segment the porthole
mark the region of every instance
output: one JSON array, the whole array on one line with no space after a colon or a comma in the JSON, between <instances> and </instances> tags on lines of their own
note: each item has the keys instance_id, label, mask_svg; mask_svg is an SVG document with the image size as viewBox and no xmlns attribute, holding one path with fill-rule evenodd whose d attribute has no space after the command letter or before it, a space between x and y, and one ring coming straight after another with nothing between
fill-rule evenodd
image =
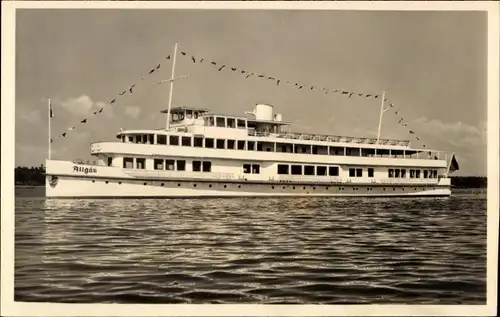
<instances>
[{"instance_id":1,"label":"porthole","mask_svg":"<svg viewBox=\"0 0 500 317\"><path fill-rule=\"evenodd\" d=\"M272 189L275 189L275 186L272 186Z\"/></svg>"},{"instance_id":2,"label":"porthole","mask_svg":"<svg viewBox=\"0 0 500 317\"><path fill-rule=\"evenodd\" d=\"M326 187L326 190L330 189L328 188L330 187Z\"/></svg>"},{"instance_id":3,"label":"porthole","mask_svg":"<svg viewBox=\"0 0 500 317\"><path fill-rule=\"evenodd\" d=\"M294 185L293 187L294 191L296 188Z\"/></svg>"},{"instance_id":4,"label":"porthole","mask_svg":"<svg viewBox=\"0 0 500 317\"><path fill-rule=\"evenodd\" d=\"M109 184L109 181L105 181L106 184Z\"/></svg>"},{"instance_id":5,"label":"porthole","mask_svg":"<svg viewBox=\"0 0 500 317\"><path fill-rule=\"evenodd\" d=\"M95 183L95 180L92 180L92 183Z\"/></svg>"},{"instance_id":6,"label":"porthole","mask_svg":"<svg viewBox=\"0 0 500 317\"><path fill-rule=\"evenodd\" d=\"M197 187L197 184L193 184L193 187Z\"/></svg>"},{"instance_id":7,"label":"porthole","mask_svg":"<svg viewBox=\"0 0 500 317\"><path fill-rule=\"evenodd\" d=\"M144 185L145 186L148 184L145 182Z\"/></svg>"},{"instance_id":8,"label":"porthole","mask_svg":"<svg viewBox=\"0 0 500 317\"><path fill-rule=\"evenodd\" d=\"M406 188L402 188L402 191L406 190L404 189Z\"/></svg>"},{"instance_id":9,"label":"porthole","mask_svg":"<svg viewBox=\"0 0 500 317\"><path fill-rule=\"evenodd\" d=\"M224 185L224 188L227 188L227 185Z\"/></svg>"},{"instance_id":10,"label":"porthole","mask_svg":"<svg viewBox=\"0 0 500 317\"><path fill-rule=\"evenodd\" d=\"M317 188L315 187L311 188L314 190Z\"/></svg>"},{"instance_id":11,"label":"porthole","mask_svg":"<svg viewBox=\"0 0 500 317\"><path fill-rule=\"evenodd\" d=\"M180 185L182 184L178 183L178 187L182 186Z\"/></svg>"},{"instance_id":12,"label":"porthole","mask_svg":"<svg viewBox=\"0 0 500 317\"><path fill-rule=\"evenodd\" d=\"M238 185L238 188L241 188L241 185Z\"/></svg>"},{"instance_id":13,"label":"porthole","mask_svg":"<svg viewBox=\"0 0 500 317\"><path fill-rule=\"evenodd\" d=\"M282 189L285 189L287 187L283 186Z\"/></svg>"},{"instance_id":14,"label":"porthole","mask_svg":"<svg viewBox=\"0 0 500 317\"><path fill-rule=\"evenodd\" d=\"M397 189L393 188L394 191Z\"/></svg>"},{"instance_id":15,"label":"porthole","mask_svg":"<svg viewBox=\"0 0 500 317\"><path fill-rule=\"evenodd\" d=\"M123 183L121 181L117 183L120 185Z\"/></svg>"},{"instance_id":16,"label":"porthole","mask_svg":"<svg viewBox=\"0 0 500 317\"><path fill-rule=\"evenodd\" d=\"M383 188L383 191L387 190L385 189L387 188Z\"/></svg>"},{"instance_id":17,"label":"porthole","mask_svg":"<svg viewBox=\"0 0 500 317\"><path fill-rule=\"evenodd\" d=\"M161 183L161 186L164 186L164 183Z\"/></svg>"},{"instance_id":18,"label":"porthole","mask_svg":"<svg viewBox=\"0 0 500 317\"><path fill-rule=\"evenodd\" d=\"M305 190L306 188L304 185L303 189Z\"/></svg>"},{"instance_id":19,"label":"porthole","mask_svg":"<svg viewBox=\"0 0 500 317\"><path fill-rule=\"evenodd\" d=\"M209 188L213 187L212 186L212 184L209 184Z\"/></svg>"}]
</instances>

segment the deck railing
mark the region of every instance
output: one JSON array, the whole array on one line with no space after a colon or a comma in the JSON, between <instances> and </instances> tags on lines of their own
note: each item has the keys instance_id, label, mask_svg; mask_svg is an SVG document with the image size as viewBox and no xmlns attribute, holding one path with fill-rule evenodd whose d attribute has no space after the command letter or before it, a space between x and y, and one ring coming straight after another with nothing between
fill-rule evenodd
<instances>
[{"instance_id":1,"label":"deck railing","mask_svg":"<svg viewBox=\"0 0 500 317\"><path fill-rule=\"evenodd\" d=\"M287 139L308 140L320 141L333 142L352 143L361 144L376 144L387 145L408 146L410 142L406 140L384 139L379 139L379 143L375 138L370 138L354 137L346 136L324 135L305 133L276 133L253 131L249 131L248 134L250 136L263 137L270 137Z\"/></svg>"}]
</instances>

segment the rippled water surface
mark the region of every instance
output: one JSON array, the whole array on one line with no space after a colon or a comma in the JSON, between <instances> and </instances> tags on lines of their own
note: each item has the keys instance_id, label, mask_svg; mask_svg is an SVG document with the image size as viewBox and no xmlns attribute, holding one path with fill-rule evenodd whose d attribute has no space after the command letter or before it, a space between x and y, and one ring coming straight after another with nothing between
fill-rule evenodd
<instances>
[{"instance_id":1,"label":"rippled water surface","mask_svg":"<svg viewBox=\"0 0 500 317\"><path fill-rule=\"evenodd\" d=\"M333 198L146 200L52 200L20 194L16 199L16 221L15 300L22 301L108 303L275 303L328 304L400 303L415 304L486 304L486 194L465 191L448 198L391 199L385 198Z\"/></svg>"}]
</instances>

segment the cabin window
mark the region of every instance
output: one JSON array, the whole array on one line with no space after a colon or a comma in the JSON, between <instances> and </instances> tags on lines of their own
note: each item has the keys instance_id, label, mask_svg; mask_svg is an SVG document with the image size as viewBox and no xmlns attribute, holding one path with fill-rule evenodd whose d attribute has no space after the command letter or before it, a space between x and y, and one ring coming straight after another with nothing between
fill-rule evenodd
<instances>
[{"instance_id":1,"label":"cabin window","mask_svg":"<svg viewBox=\"0 0 500 317\"><path fill-rule=\"evenodd\" d=\"M433 173L433 178L437 178L437 170L434 170Z\"/></svg>"},{"instance_id":2,"label":"cabin window","mask_svg":"<svg viewBox=\"0 0 500 317\"><path fill-rule=\"evenodd\" d=\"M312 146L312 154L318 154L318 147L316 146Z\"/></svg>"},{"instance_id":3,"label":"cabin window","mask_svg":"<svg viewBox=\"0 0 500 317\"><path fill-rule=\"evenodd\" d=\"M339 168L336 166L329 166L329 176L339 176Z\"/></svg>"},{"instance_id":4,"label":"cabin window","mask_svg":"<svg viewBox=\"0 0 500 317\"><path fill-rule=\"evenodd\" d=\"M136 135L136 143L142 143L142 135Z\"/></svg>"},{"instance_id":5,"label":"cabin window","mask_svg":"<svg viewBox=\"0 0 500 317\"><path fill-rule=\"evenodd\" d=\"M167 170L171 170L171 171L175 170L175 161L173 160L168 159L166 160L165 161L165 169Z\"/></svg>"},{"instance_id":6,"label":"cabin window","mask_svg":"<svg viewBox=\"0 0 500 317\"><path fill-rule=\"evenodd\" d=\"M395 169L395 178L400 178L400 169Z\"/></svg>"},{"instance_id":7,"label":"cabin window","mask_svg":"<svg viewBox=\"0 0 500 317\"><path fill-rule=\"evenodd\" d=\"M289 173L289 165L279 164L278 163L277 169L277 173L281 175L288 175Z\"/></svg>"},{"instance_id":8,"label":"cabin window","mask_svg":"<svg viewBox=\"0 0 500 317\"><path fill-rule=\"evenodd\" d=\"M125 143L125 136L121 136L121 139L122 143Z\"/></svg>"},{"instance_id":9,"label":"cabin window","mask_svg":"<svg viewBox=\"0 0 500 317\"><path fill-rule=\"evenodd\" d=\"M177 171L185 171L186 167L186 161L184 160L177 160Z\"/></svg>"},{"instance_id":10,"label":"cabin window","mask_svg":"<svg viewBox=\"0 0 500 317\"><path fill-rule=\"evenodd\" d=\"M368 177L374 177L374 168L368 168Z\"/></svg>"},{"instance_id":11,"label":"cabin window","mask_svg":"<svg viewBox=\"0 0 500 317\"><path fill-rule=\"evenodd\" d=\"M424 170L423 173L423 178L428 178L428 170Z\"/></svg>"},{"instance_id":12,"label":"cabin window","mask_svg":"<svg viewBox=\"0 0 500 317\"><path fill-rule=\"evenodd\" d=\"M225 147L225 140L223 139L217 139L216 142L216 148L219 149L224 149Z\"/></svg>"},{"instance_id":13,"label":"cabin window","mask_svg":"<svg viewBox=\"0 0 500 317\"><path fill-rule=\"evenodd\" d=\"M311 166L308 165L304 166L304 175L314 175L315 171L315 170L314 166Z\"/></svg>"},{"instance_id":14,"label":"cabin window","mask_svg":"<svg viewBox=\"0 0 500 317\"><path fill-rule=\"evenodd\" d=\"M193 161L192 164L192 170L195 172L200 172L201 170L202 162L200 161Z\"/></svg>"},{"instance_id":15,"label":"cabin window","mask_svg":"<svg viewBox=\"0 0 500 317\"><path fill-rule=\"evenodd\" d=\"M349 168L349 177L355 177L356 175L356 169L354 168Z\"/></svg>"},{"instance_id":16,"label":"cabin window","mask_svg":"<svg viewBox=\"0 0 500 317\"><path fill-rule=\"evenodd\" d=\"M145 169L145 158L136 158L136 169Z\"/></svg>"},{"instance_id":17,"label":"cabin window","mask_svg":"<svg viewBox=\"0 0 500 317\"><path fill-rule=\"evenodd\" d=\"M415 173L415 178L420 178L421 171L420 170L416 170Z\"/></svg>"},{"instance_id":18,"label":"cabin window","mask_svg":"<svg viewBox=\"0 0 500 317\"><path fill-rule=\"evenodd\" d=\"M128 158L124 157L123 160L123 168L127 168L132 169L134 164L133 162L133 158Z\"/></svg>"},{"instance_id":19,"label":"cabin window","mask_svg":"<svg viewBox=\"0 0 500 317\"><path fill-rule=\"evenodd\" d=\"M229 128L233 128L237 127L235 125L235 119L231 118L227 118L227 127Z\"/></svg>"},{"instance_id":20,"label":"cabin window","mask_svg":"<svg viewBox=\"0 0 500 317\"><path fill-rule=\"evenodd\" d=\"M217 117L216 120L216 126L219 127L225 127L225 118L223 117Z\"/></svg>"},{"instance_id":21,"label":"cabin window","mask_svg":"<svg viewBox=\"0 0 500 317\"><path fill-rule=\"evenodd\" d=\"M248 150L253 150L251 151L255 150L255 141L248 141L247 146L248 146Z\"/></svg>"},{"instance_id":22,"label":"cabin window","mask_svg":"<svg viewBox=\"0 0 500 317\"><path fill-rule=\"evenodd\" d=\"M203 172L211 172L211 162L209 161L203 161L202 164L202 168Z\"/></svg>"},{"instance_id":23,"label":"cabin window","mask_svg":"<svg viewBox=\"0 0 500 317\"><path fill-rule=\"evenodd\" d=\"M388 176L389 178L393 178L394 176L394 169L389 169L388 172Z\"/></svg>"},{"instance_id":24,"label":"cabin window","mask_svg":"<svg viewBox=\"0 0 500 317\"><path fill-rule=\"evenodd\" d=\"M108 157L107 160L107 166L112 166L113 157L112 159L112 157Z\"/></svg>"},{"instance_id":25,"label":"cabin window","mask_svg":"<svg viewBox=\"0 0 500 317\"><path fill-rule=\"evenodd\" d=\"M227 149L231 149L231 150L235 148L235 140L227 140Z\"/></svg>"},{"instance_id":26,"label":"cabin window","mask_svg":"<svg viewBox=\"0 0 500 317\"><path fill-rule=\"evenodd\" d=\"M128 142L133 143L133 136L128 136Z\"/></svg>"},{"instance_id":27,"label":"cabin window","mask_svg":"<svg viewBox=\"0 0 500 317\"><path fill-rule=\"evenodd\" d=\"M246 123L245 120L239 119L237 119L237 127L243 129L247 128L246 127Z\"/></svg>"},{"instance_id":28,"label":"cabin window","mask_svg":"<svg viewBox=\"0 0 500 317\"><path fill-rule=\"evenodd\" d=\"M154 169L157 170L163 170L164 160L162 159L154 159Z\"/></svg>"},{"instance_id":29,"label":"cabin window","mask_svg":"<svg viewBox=\"0 0 500 317\"><path fill-rule=\"evenodd\" d=\"M406 169L401 169L401 178L406 178Z\"/></svg>"},{"instance_id":30,"label":"cabin window","mask_svg":"<svg viewBox=\"0 0 500 317\"><path fill-rule=\"evenodd\" d=\"M302 175L302 166L300 165L291 165L291 174L294 175Z\"/></svg>"},{"instance_id":31,"label":"cabin window","mask_svg":"<svg viewBox=\"0 0 500 317\"><path fill-rule=\"evenodd\" d=\"M182 137L182 146L191 146L191 137Z\"/></svg>"},{"instance_id":32,"label":"cabin window","mask_svg":"<svg viewBox=\"0 0 500 317\"><path fill-rule=\"evenodd\" d=\"M169 144L172 145L178 146L179 144L179 138L180 137L171 135L170 137L169 135Z\"/></svg>"},{"instance_id":33,"label":"cabin window","mask_svg":"<svg viewBox=\"0 0 500 317\"><path fill-rule=\"evenodd\" d=\"M356 171L356 177L362 177L362 171L364 171L360 168L357 168Z\"/></svg>"},{"instance_id":34,"label":"cabin window","mask_svg":"<svg viewBox=\"0 0 500 317\"><path fill-rule=\"evenodd\" d=\"M214 117L208 117L207 125L209 126L213 126L215 125L214 122Z\"/></svg>"},{"instance_id":35,"label":"cabin window","mask_svg":"<svg viewBox=\"0 0 500 317\"><path fill-rule=\"evenodd\" d=\"M238 150L244 150L245 148L245 141L237 141L237 146Z\"/></svg>"},{"instance_id":36,"label":"cabin window","mask_svg":"<svg viewBox=\"0 0 500 317\"><path fill-rule=\"evenodd\" d=\"M243 164L243 172L246 174L250 174L251 172L251 165L249 164Z\"/></svg>"},{"instance_id":37,"label":"cabin window","mask_svg":"<svg viewBox=\"0 0 500 317\"><path fill-rule=\"evenodd\" d=\"M259 174L260 172L260 165L258 164L252 164L252 173L255 174Z\"/></svg>"},{"instance_id":38,"label":"cabin window","mask_svg":"<svg viewBox=\"0 0 500 317\"><path fill-rule=\"evenodd\" d=\"M167 144L167 140L165 135L157 135L157 144L161 144L165 145Z\"/></svg>"},{"instance_id":39,"label":"cabin window","mask_svg":"<svg viewBox=\"0 0 500 317\"><path fill-rule=\"evenodd\" d=\"M210 138L206 138L205 141L205 148L214 148L214 139Z\"/></svg>"},{"instance_id":40,"label":"cabin window","mask_svg":"<svg viewBox=\"0 0 500 317\"><path fill-rule=\"evenodd\" d=\"M415 178L415 170L411 169L410 170L410 178Z\"/></svg>"},{"instance_id":41,"label":"cabin window","mask_svg":"<svg viewBox=\"0 0 500 317\"><path fill-rule=\"evenodd\" d=\"M201 137L194 137L193 142L194 147L203 147L203 138Z\"/></svg>"},{"instance_id":42,"label":"cabin window","mask_svg":"<svg viewBox=\"0 0 500 317\"><path fill-rule=\"evenodd\" d=\"M317 166L316 170L316 174L319 176L327 176L327 167L325 166Z\"/></svg>"},{"instance_id":43,"label":"cabin window","mask_svg":"<svg viewBox=\"0 0 500 317\"><path fill-rule=\"evenodd\" d=\"M263 151L263 146L262 142L257 142L257 151Z\"/></svg>"},{"instance_id":44,"label":"cabin window","mask_svg":"<svg viewBox=\"0 0 500 317\"><path fill-rule=\"evenodd\" d=\"M149 142L147 143L151 144L154 144L154 134L150 134L148 135L149 137Z\"/></svg>"},{"instance_id":45,"label":"cabin window","mask_svg":"<svg viewBox=\"0 0 500 317\"><path fill-rule=\"evenodd\" d=\"M307 152L307 148L308 147L304 146L302 148L302 153L306 153Z\"/></svg>"},{"instance_id":46,"label":"cabin window","mask_svg":"<svg viewBox=\"0 0 500 317\"><path fill-rule=\"evenodd\" d=\"M186 118L188 119L192 119L193 116L192 111L193 110L187 110L186 113Z\"/></svg>"}]
</instances>

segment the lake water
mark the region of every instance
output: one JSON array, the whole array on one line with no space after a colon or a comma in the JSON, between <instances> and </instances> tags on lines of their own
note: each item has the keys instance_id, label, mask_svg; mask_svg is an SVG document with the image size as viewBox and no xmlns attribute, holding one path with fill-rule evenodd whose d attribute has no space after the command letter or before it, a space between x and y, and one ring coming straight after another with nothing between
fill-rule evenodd
<instances>
[{"instance_id":1,"label":"lake water","mask_svg":"<svg viewBox=\"0 0 500 317\"><path fill-rule=\"evenodd\" d=\"M22 301L84 303L232 303L363 304L375 303L424 304L486 304L486 194L484 190L462 190L447 198L291 198L160 200L47 200L42 197L43 189L17 189L16 193L15 300Z\"/></svg>"}]
</instances>

